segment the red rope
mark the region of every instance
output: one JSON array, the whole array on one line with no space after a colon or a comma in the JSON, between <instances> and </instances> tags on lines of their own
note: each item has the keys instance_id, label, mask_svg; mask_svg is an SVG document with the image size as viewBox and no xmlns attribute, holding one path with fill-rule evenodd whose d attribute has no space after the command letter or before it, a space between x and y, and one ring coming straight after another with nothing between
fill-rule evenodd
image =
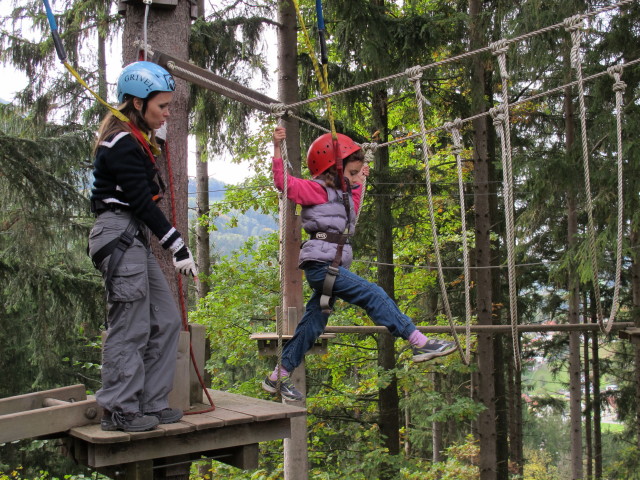
<instances>
[{"instance_id":1,"label":"red rope","mask_svg":"<svg viewBox=\"0 0 640 480\"><path fill-rule=\"evenodd\" d=\"M171 201L172 223L176 228L177 220L177 216L175 200L175 191L174 180L168 143L165 140L164 150L167 163ZM186 415L205 413L215 410L215 406L208 390L205 385L203 378L198 368L192 344L190 339L189 345L191 361L200 383L211 406L210 408L204 410L185 412ZM183 287L182 274L176 274L178 284L182 321L184 331L188 331L187 311Z\"/></svg>"}]
</instances>

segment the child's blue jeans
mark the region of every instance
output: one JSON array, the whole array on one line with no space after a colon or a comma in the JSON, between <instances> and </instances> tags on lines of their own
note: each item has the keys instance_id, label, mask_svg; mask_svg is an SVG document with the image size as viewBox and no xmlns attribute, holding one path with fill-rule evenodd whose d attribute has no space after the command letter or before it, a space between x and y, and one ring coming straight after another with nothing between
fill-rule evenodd
<instances>
[{"instance_id":1,"label":"child's blue jeans","mask_svg":"<svg viewBox=\"0 0 640 480\"><path fill-rule=\"evenodd\" d=\"M395 303L382 288L375 284L367 281L343 267L339 267L339 274L334 282L332 305L336 297L364 309L377 326L385 326L393 336L407 339L416 328L412 320L401 312ZM305 313L297 327L291 340L287 342L283 350L282 365L288 372L292 372L302 361L306 352L312 347L316 339L323 333L328 321L329 315L322 312L320 301L324 281L329 264L318 262L306 262L303 267L307 281L314 291L306 305Z\"/></svg>"}]
</instances>

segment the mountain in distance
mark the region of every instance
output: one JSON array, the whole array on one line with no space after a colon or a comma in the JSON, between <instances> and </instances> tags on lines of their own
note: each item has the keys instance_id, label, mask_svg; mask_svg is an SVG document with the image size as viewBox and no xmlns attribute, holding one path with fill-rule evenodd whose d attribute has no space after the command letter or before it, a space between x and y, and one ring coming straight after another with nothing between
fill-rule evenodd
<instances>
[{"instance_id":1,"label":"mountain in distance","mask_svg":"<svg viewBox=\"0 0 640 480\"><path fill-rule=\"evenodd\" d=\"M245 213L235 212L230 215L218 217L215 221L216 231L210 232L210 241L213 256L226 256L239 248L251 237L262 236L276 231L278 227L276 218L250 210ZM224 200L227 184L214 178L209 178L209 203ZM196 182L194 178L190 178L188 187L189 209L189 221L191 225L195 220L196 192ZM232 227L227 224L233 215L237 220L237 226Z\"/></svg>"}]
</instances>

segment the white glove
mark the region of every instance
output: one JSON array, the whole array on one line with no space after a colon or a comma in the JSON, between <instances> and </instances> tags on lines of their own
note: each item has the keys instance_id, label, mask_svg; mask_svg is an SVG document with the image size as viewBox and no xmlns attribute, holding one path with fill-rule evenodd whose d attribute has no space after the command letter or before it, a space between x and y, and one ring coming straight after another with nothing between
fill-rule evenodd
<instances>
[{"instance_id":1,"label":"white glove","mask_svg":"<svg viewBox=\"0 0 640 480\"><path fill-rule=\"evenodd\" d=\"M176 272L185 275L191 275L195 277L198 275L198 270L192 255L190 251L185 244L180 250L175 253L173 261Z\"/></svg>"}]
</instances>

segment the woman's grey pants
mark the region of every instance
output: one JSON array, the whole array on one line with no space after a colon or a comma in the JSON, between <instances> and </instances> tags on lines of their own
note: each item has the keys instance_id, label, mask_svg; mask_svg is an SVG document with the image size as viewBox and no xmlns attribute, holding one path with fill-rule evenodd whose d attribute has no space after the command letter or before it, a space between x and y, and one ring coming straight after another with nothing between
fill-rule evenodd
<instances>
[{"instance_id":1,"label":"woman's grey pants","mask_svg":"<svg viewBox=\"0 0 640 480\"><path fill-rule=\"evenodd\" d=\"M134 242L125 252L119 264L113 273L111 290L107 294L108 322L107 337L103 346L102 371L102 387L96 394L97 403L107 410L127 413L144 412L155 412L168 407L168 395L172 389L177 357L177 346L181 324L180 315L167 282L153 254L137 237ZM89 250L90 256L125 231L132 217L129 211L108 211L99 215L90 234ZM110 256L104 259L99 267L104 279L109 267Z\"/></svg>"}]
</instances>

